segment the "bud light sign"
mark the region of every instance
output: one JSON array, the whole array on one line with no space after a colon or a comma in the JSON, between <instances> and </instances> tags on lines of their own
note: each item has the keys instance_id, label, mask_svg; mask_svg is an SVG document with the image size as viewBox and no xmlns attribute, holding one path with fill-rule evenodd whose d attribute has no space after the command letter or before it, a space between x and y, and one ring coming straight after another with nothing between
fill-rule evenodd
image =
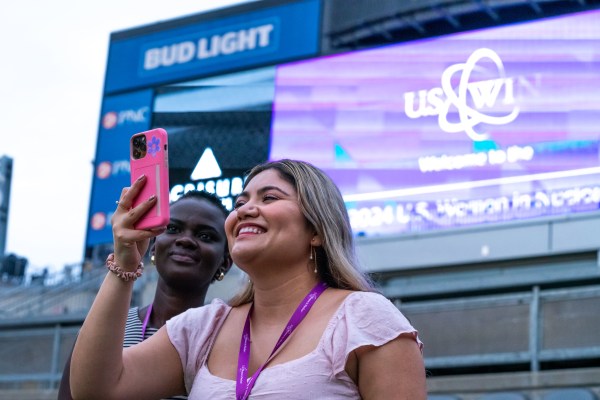
<instances>
[{"instance_id":1,"label":"bud light sign","mask_svg":"<svg viewBox=\"0 0 600 400\"><path fill-rule=\"evenodd\" d=\"M184 22L175 29L166 29L158 32L154 30L145 35L133 34L128 38L127 32L120 32L117 39L111 40L105 87L106 93L159 84L170 81L198 78L206 75L307 57L316 55L319 47L320 2L316 0L305 0L279 6L203 22Z\"/></svg>"}]
</instances>

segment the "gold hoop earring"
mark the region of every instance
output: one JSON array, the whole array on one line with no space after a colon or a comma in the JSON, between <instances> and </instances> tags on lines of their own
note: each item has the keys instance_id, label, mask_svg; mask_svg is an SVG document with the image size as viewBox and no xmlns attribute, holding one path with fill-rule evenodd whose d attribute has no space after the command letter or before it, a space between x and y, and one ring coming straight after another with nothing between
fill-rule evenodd
<instances>
[{"instance_id":1,"label":"gold hoop earring","mask_svg":"<svg viewBox=\"0 0 600 400\"><path fill-rule=\"evenodd\" d=\"M150 261L152 265L156 265L155 255L153 253L150 258Z\"/></svg>"},{"instance_id":2,"label":"gold hoop earring","mask_svg":"<svg viewBox=\"0 0 600 400\"><path fill-rule=\"evenodd\" d=\"M216 275L215 279L218 281L222 281L224 279L225 275L225 274L221 269L217 275Z\"/></svg>"}]
</instances>

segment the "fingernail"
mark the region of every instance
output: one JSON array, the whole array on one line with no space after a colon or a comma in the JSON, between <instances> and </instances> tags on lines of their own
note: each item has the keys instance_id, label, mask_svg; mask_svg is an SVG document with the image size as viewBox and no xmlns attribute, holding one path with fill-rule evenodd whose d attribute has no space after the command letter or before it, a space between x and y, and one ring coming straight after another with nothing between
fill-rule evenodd
<instances>
[{"instance_id":1,"label":"fingernail","mask_svg":"<svg viewBox=\"0 0 600 400\"><path fill-rule=\"evenodd\" d=\"M144 179L145 177L145 175L142 175L138 177L137 180L138 181L140 181Z\"/></svg>"},{"instance_id":2,"label":"fingernail","mask_svg":"<svg viewBox=\"0 0 600 400\"><path fill-rule=\"evenodd\" d=\"M156 195L152 195L149 197L149 201L152 201L156 199Z\"/></svg>"}]
</instances>

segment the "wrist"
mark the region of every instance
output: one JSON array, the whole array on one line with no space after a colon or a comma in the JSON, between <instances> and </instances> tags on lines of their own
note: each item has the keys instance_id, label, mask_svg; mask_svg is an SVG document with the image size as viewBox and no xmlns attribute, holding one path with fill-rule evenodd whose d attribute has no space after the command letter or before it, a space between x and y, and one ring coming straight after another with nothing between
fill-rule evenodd
<instances>
[{"instance_id":1,"label":"wrist","mask_svg":"<svg viewBox=\"0 0 600 400\"><path fill-rule=\"evenodd\" d=\"M140 262L135 271L128 271L124 270L114 262L114 252L108 255L106 262L107 269L121 279L127 282L130 281L134 281L142 275L143 271L143 264L144 263Z\"/></svg>"}]
</instances>

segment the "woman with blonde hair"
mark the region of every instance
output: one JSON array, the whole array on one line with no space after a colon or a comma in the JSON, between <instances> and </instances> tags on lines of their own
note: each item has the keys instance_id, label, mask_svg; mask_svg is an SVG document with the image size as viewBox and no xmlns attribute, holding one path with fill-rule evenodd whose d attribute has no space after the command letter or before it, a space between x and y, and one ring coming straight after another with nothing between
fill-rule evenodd
<instances>
[{"instance_id":1,"label":"woman with blonde hair","mask_svg":"<svg viewBox=\"0 0 600 400\"><path fill-rule=\"evenodd\" d=\"M148 340L124 350L110 337L111 330L106 327L108 320L124 325L131 283L121 277L134 274L152 236L161 231L134 230L134 222L155 203L152 197L133 209L128 209L144 183L143 178L123 192L113 219L115 252L109 273L83 326L75 347L71 372L71 387L75 398L118 399L122 398L155 399L185 392L192 399L408 399L413 400L426 399L425 374L420 342L416 331L396 307L376 290L357 262L349 220L341 194L331 179L319 169L306 162L291 160L281 160L260 165L251 170L225 224L230 254L235 264L247 273L249 280L243 290L228 303L216 299L209 305L189 310L173 318Z\"/></svg>"}]
</instances>

